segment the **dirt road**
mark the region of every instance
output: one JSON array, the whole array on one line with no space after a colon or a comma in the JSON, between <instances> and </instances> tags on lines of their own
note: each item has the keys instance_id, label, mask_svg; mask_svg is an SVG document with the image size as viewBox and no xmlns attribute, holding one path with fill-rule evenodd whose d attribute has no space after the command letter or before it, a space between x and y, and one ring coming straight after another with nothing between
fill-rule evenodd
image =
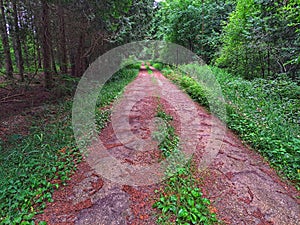
<instances>
[{"instance_id":1,"label":"dirt road","mask_svg":"<svg viewBox=\"0 0 300 225\"><path fill-rule=\"evenodd\" d=\"M157 144L152 141L151 137L154 127L156 109L158 103L163 105L166 112L174 117L173 125L180 138L185 154L193 154L194 159L198 164L201 175L204 179L202 188L205 196L209 198L217 211L218 218L222 220L227 224L266 224L291 225L300 224L300 215L299 200L295 197L300 194L292 187L281 181L260 155L242 144L240 140L219 121L202 108L196 104L184 93L155 70L151 75L145 69L140 71L139 75L132 83L128 85L123 95L113 107L112 122L101 132L100 138L103 147L92 150L90 156L81 164L69 183L68 187L60 189L54 193L54 202L48 204L44 214L38 216L38 220L46 220L50 224L108 224L155 224L154 212L152 208L154 191L160 187L159 180L163 178L159 170L155 170L160 153L157 149ZM101 161L106 156L112 156L116 161ZM115 166L108 163L112 162L116 162Z\"/></svg>"}]
</instances>

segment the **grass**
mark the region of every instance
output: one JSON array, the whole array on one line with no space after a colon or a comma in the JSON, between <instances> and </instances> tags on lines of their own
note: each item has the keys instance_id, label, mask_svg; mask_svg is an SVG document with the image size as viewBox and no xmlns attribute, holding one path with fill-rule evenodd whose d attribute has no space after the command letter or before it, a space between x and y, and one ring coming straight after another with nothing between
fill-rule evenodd
<instances>
[{"instance_id":1,"label":"grass","mask_svg":"<svg viewBox=\"0 0 300 225\"><path fill-rule=\"evenodd\" d=\"M153 72L148 64L149 63L145 63L145 67L148 73L149 74L153 74Z\"/></svg>"},{"instance_id":2,"label":"grass","mask_svg":"<svg viewBox=\"0 0 300 225\"><path fill-rule=\"evenodd\" d=\"M27 137L22 137L17 134L12 135L9 142L4 143L0 143L0 151L1 149L0 161L0 224L34 224L33 217L44 209L47 201L52 201L52 194L54 190L65 183L76 169L76 165L81 161L82 157L80 152L75 143L71 121L72 100L69 100L56 105L48 107L43 118L36 118L30 133ZM102 89L97 103L97 107L103 107L108 105L121 94L125 86L135 78L138 72L138 69L124 69L114 75L105 85ZM109 119L109 111L100 111L96 116L97 122L99 129L103 128ZM59 180L59 182L52 183L53 180Z\"/></svg>"},{"instance_id":3,"label":"grass","mask_svg":"<svg viewBox=\"0 0 300 225\"><path fill-rule=\"evenodd\" d=\"M218 68L211 68L213 73L220 85L226 102L225 103L227 114L227 125L239 135L243 141L249 144L266 158L282 177L289 179L299 190L300 186L300 137L299 133L300 129L299 123L300 111L300 87L285 77L279 77L274 80L256 79L249 81L242 78L231 75ZM209 109L206 92L204 87L189 76L181 74L177 70L176 72L170 68L165 68L163 71L164 75L173 81L190 95L192 99L205 106Z\"/></svg>"},{"instance_id":4,"label":"grass","mask_svg":"<svg viewBox=\"0 0 300 225\"><path fill-rule=\"evenodd\" d=\"M195 170L191 160L185 165L177 165L168 167L165 175L171 174L165 182L164 186L161 190L157 190L161 195L153 205L153 208L158 209L157 222L159 224L182 224L186 225L193 224L201 224L206 225L217 224L218 222L216 215L209 210L210 202L206 197L205 199L199 187L199 181L195 178L193 174ZM166 129L163 129L164 134L156 134L158 140L161 140L161 135L165 138L159 143L159 148L162 152L163 157L166 158L173 154L178 155L178 161L180 160L179 143L179 138L175 133L175 128L170 123L173 118L164 112L161 106L159 106L157 112L157 116L165 121L167 125ZM175 167L175 173L173 172Z\"/></svg>"}]
</instances>

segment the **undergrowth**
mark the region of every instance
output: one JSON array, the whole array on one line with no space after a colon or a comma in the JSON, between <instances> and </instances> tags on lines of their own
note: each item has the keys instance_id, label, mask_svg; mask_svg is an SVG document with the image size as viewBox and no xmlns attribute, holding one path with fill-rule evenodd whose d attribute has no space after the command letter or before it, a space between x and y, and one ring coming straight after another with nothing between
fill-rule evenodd
<instances>
[{"instance_id":1,"label":"undergrowth","mask_svg":"<svg viewBox=\"0 0 300 225\"><path fill-rule=\"evenodd\" d=\"M193 174L194 168L191 160L189 160L187 164L180 165L180 163L179 138L175 133L175 128L171 125L172 117L164 112L161 106L159 105L156 116L164 120L166 124L166 128L161 130L165 133L161 134L156 134L158 141L162 135L165 138L159 143L159 148L162 152L163 157L167 159L171 154L175 155L179 155L175 166L171 164L166 170L166 174L169 178L165 182L164 187L160 190L156 191L161 195L153 205L153 208L157 208L159 212L157 216L157 224L181 224L185 225L192 224L200 224L209 225L218 223L216 215L209 210L210 201L202 196L203 195L199 187L199 181L195 179Z\"/></svg>"},{"instance_id":2,"label":"undergrowth","mask_svg":"<svg viewBox=\"0 0 300 225\"><path fill-rule=\"evenodd\" d=\"M52 192L61 185L65 185L71 174L76 170L76 165L81 161L82 156L79 150L76 146L71 121L72 100L68 100L56 105L50 106L45 106L45 116L35 118L33 125L28 136L24 137L18 134L14 134L10 137L8 142L0 142L0 224L7 224L11 225L18 224L34 224L34 216L45 208L47 202L52 200ZM117 73L105 84L100 93L99 98L97 103L97 107L104 107L110 104L115 98L121 94L125 86L136 77L138 70L125 68ZM103 128L109 119L109 111L104 110L96 112L96 119L99 130ZM41 224L46 224L42 221Z\"/></svg>"},{"instance_id":3,"label":"undergrowth","mask_svg":"<svg viewBox=\"0 0 300 225\"><path fill-rule=\"evenodd\" d=\"M227 118L226 122L229 128L238 133L242 140L249 144L263 155L278 172L282 176L288 178L299 190L300 186L300 123L299 119L300 115L300 87L286 77L279 77L273 80L259 79L248 81L242 78L231 75L218 68L211 68L213 73L220 85L226 102L225 103L227 114ZM163 70L164 75L178 85L192 97L196 101L209 109L209 105L206 97L205 88L190 77L172 69L166 66Z\"/></svg>"}]
</instances>

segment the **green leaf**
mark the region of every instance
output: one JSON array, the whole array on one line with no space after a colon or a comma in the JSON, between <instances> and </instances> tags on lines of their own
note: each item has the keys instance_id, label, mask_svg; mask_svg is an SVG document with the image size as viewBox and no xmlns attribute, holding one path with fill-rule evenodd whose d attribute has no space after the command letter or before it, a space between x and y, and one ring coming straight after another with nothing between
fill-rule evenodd
<instances>
[{"instance_id":1,"label":"green leaf","mask_svg":"<svg viewBox=\"0 0 300 225\"><path fill-rule=\"evenodd\" d=\"M43 221L41 221L37 224L40 225L47 225L47 222Z\"/></svg>"},{"instance_id":2,"label":"green leaf","mask_svg":"<svg viewBox=\"0 0 300 225\"><path fill-rule=\"evenodd\" d=\"M179 212L178 210L178 215L176 215L180 218L185 218L189 215L187 210L184 208L180 208Z\"/></svg>"}]
</instances>

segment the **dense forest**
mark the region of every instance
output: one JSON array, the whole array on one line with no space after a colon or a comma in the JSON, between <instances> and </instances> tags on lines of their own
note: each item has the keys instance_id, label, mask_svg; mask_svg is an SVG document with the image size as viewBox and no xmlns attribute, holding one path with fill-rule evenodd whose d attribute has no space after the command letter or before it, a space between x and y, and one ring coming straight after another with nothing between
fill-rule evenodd
<instances>
[{"instance_id":1,"label":"dense forest","mask_svg":"<svg viewBox=\"0 0 300 225\"><path fill-rule=\"evenodd\" d=\"M113 75L98 92L95 113L96 132L85 132L86 136L98 135L110 123L113 103L121 96L129 83L134 82L141 72L153 77L145 87L161 82L171 89L176 86L188 97L187 104L199 104L207 109L200 113L205 119L217 116L242 142L235 143L235 139L224 140L223 145L230 145L230 149L244 149L243 143L262 156L263 160L258 157L253 159L250 153L245 155L254 160L252 167L264 165L252 174L264 172L263 181L271 190L279 181L274 182L266 174L279 177L288 185L276 190L274 203L288 188L299 197L300 181L300 0L117 0L0 0L0 190L0 224L46 224L47 218L38 217L53 199L53 192L65 186L78 168L84 174L91 173L78 165L85 159L75 140L72 112L76 87L84 73L98 57L119 46L137 41L163 41L180 45L193 52L203 60L206 64L176 65L165 65L154 54L151 60L143 62L126 55L124 67ZM163 183L168 187L159 189L156 194L164 189L154 206L159 213L158 224L164 224L176 214L178 220L176 224L217 224L216 210L198 189L204 182L194 174L196 170L190 161L187 167L179 168L178 176ZM166 137L159 147L165 158L178 148L180 140L171 112L164 109L162 99L156 110L156 117L165 121ZM184 73L184 68L201 73L208 68L222 90L222 99L190 74ZM224 118L210 109L209 97L221 103L226 112ZM66 208L75 214L87 204L70 205L59 202ZM233 152L230 159L245 165L249 161ZM101 189L101 181L91 183L98 188L92 195ZM128 190L137 199L145 193L137 194L126 186ZM247 192L253 200L253 195L248 187L243 187ZM267 169L269 165L276 170L275 175ZM90 144L83 139L81 144L85 147ZM55 213L59 212L61 205L56 204ZM291 209L291 218L298 213ZM133 93L144 89L137 86ZM185 203L180 205L179 194ZM260 224L274 224L263 220ZM249 201L238 197L238 202ZM224 173L228 179L233 173ZM148 110L141 108L147 117ZM157 132L154 136L160 137L161 133ZM202 126L208 126L210 120ZM231 206L228 202L223 206ZM261 215L260 211L253 213ZM182 126L189 126L188 122ZM121 145L115 143L107 145Z\"/></svg>"},{"instance_id":2,"label":"dense forest","mask_svg":"<svg viewBox=\"0 0 300 225\"><path fill-rule=\"evenodd\" d=\"M79 1L0 1L1 13L1 36L2 40L1 51L1 73L6 75L6 79L14 80L18 79L22 81L26 78L26 74L44 70L45 86L51 88L53 75L60 73L65 74L69 73L73 76L81 76L89 64L95 60L98 56L117 45L136 40L140 40L145 37L152 18L153 10L153 1ZM139 21L143 21L142 25Z\"/></svg>"},{"instance_id":3,"label":"dense forest","mask_svg":"<svg viewBox=\"0 0 300 225\"><path fill-rule=\"evenodd\" d=\"M24 81L26 74L44 70L45 86L51 87L52 75L60 73L75 76L81 76L88 66L92 62L100 55L116 46L134 41L147 39L164 40L179 44L193 51L203 58L205 62L227 69L248 79L257 77L270 78L275 78L280 74L284 74L296 81L299 76L300 23L299 4L298 0L286 1L260 0L234 1L227 0L219 1L161 1L157 2L149 1L25 1L9 1L1 0L1 56L0 61L1 73L9 80L19 80Z\"/></svg>"}]
</instances>

